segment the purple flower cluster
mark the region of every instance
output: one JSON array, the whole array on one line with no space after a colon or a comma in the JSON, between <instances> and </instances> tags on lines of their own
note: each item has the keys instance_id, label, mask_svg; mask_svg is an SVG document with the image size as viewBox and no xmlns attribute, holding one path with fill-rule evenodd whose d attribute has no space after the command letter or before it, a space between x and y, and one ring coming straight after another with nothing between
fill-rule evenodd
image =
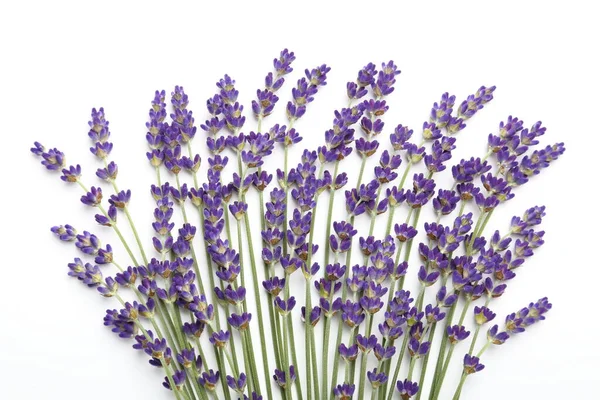
<instances>
[{"instance_id":1,"label":"purple flower cluster","mask_svg":"<svg viewBox=\"0 0 600 400\"><path fill-rule=\"evenodd\" d=\"M216 82L217 91L206 101L207 119L198 126L206 135L206 180L200 180L201 157L191 148L198 129L183 86L175 86L167 103L167 91L155 91L146 125L147 157L157 176L150 192L155 204L152 221L154 257L147 257L130 212L132 191L117 189L118 164L109 160L113 145L104 107L92 109L88 135L93 144L90 150L102 163L95 176L113 189L111 194L104 186L84 186L81 165L67 165L64 153L35 142L31 151L49 171L57 171L64 182L77 184L83 191L80 202L97 210L94 221L113 230L132 262L123 261L115 243L103 245L96 234L67 224L51 227L51 232L62 242L74 244L81 255L68 264L68 274L120 305L105 312L104 325L143 354L166 375L162 384L181 400L217 398L229 399L300 398L309 393L311 398L363 399L370 390L372 399L421 399L427 389L431 400L439 400L455 349L471 343L462 360L462 377L453 399L459 399L468 376L485 369L480 360L491 345L500 345L545 317L552 306L545 297L505 317L503 326L497 323L494 300L503 296L515 275L545 242L545 232L540 227L547 208L538 205L511 219L507 230L486 231L495 209L515 197L516 190L559 158L565 149L563 143L537 148L546 130L539 121L527 129L517 117L509 116L487 140L487 151L480 157L465 158L450 164L459 133L492 99L496 88L483 86L462 101L446 92L433 105L417 140L412 129L400 124L385 128L399 70L393 61L365 65L346 86L348 105L337 110L320 146L300 152L300 162L288 165L292 146L303 141L297 127L317 93L326 86L330 68L325 64L306 70L294 86L286 110L286 125L276 123L266 130L262 125L273 112L296 55L286 49L279 53L250 107L258 126L250 130L234 79L227 74ZM354 149L360 160L357 182L346 189L348 174L338 169ZM272 174L264 170L266 157L277 151L276 143L283 145L282 165ZM323 193L329 200L323 245L315 242L322 225L318 205ZM344 188L345 217L334 219L337 191ZM305 348L300 352L294 320L302 319ZM416 292L404 288L409 267L416 272ZM116 221L128 223L135 240L131 247ZM368 233L359 232L357 217L370 221ZM253 233L260 231L261 254L255 254ZM426 380L430 358L435 360L434 380ZM428 206L433 212L434 220L419 221ZM447 188L438 177L444 172L453 179ZM211 350L217 369L210 369L206 354ZM389 134L389 149L382 148L381 134ZM487 332L485 344L476 347L481 332ZM296 283L304 285L304 296L293 291ZM377 225L384 216L388 220L385 230ZM300 368L298 353L305 358L304 368ZM357 124L363 134L354 136ZM355 247L359 258L351 258ZM135 301L123 298L132 293ZM262 260L260 275L256 265Z\"/></svg>"}]
</instances>

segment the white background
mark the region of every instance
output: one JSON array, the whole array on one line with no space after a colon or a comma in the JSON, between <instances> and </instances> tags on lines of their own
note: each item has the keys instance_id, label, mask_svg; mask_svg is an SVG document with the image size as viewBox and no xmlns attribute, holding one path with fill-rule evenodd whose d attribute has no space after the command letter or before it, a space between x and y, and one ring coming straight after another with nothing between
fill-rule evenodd
<instances>
[{"instance_id":1,"label":"white background","mask_svg":"<svg viewBox=\"0 0 600 400\"><path fill-rule=\"evenodd\" d=\"M87 123L91 107L105 106L115 146L112 156L120 166L119 186L133 189L132 213L149 245L152 204L147 188L155 179L146 161L145 124L154 89L171 90L176 83L185 87L198 123L206 118L204 102L215 90L214 82L226 72L236 78L241 100L247 107L279 51L286 46L296 53L295 71L282 90L279 108L266 124L283 121L283 106L289 97L290 84L300 77L302 69L326 62L332 67L328 82L297 127L305 139L292 154L295 163L302 148L316 148L331 123L332 111L345 105L345 85L365 63L394 60L402 70L385 119L387 132L399 122L418 129L443 91L450 91L461 100L482 85L497 85L496 97L460 134L455 158L483 155L487 134L496 130L498 122L513 113L531 124L541 119L548 128L543 144L565 141L566 155L517 192L517 197L498 211L490 225L505 230L510 217L535 204L546 204L548 213L544 221L546 243L510 283L506 295L493 306L499 318L547 294L554 306L547 320L484 356L485 371L468 380L463 399L598 399L599 369L597 293L597 210L598 104L597 13L588 2L535 2L505 1L494 7L483 2L445 2L398 6L393 2L227 2L222 4L195 2L20 2L0 5L0 108L3 140L2 249L0 303L0 399L85 399L171 398L160 386L161 372L148 366L145 356L130 350L130 343L118 339L102 326L103 311L116 306L66 276L66 264L75 254L74 248L57 242L48 231L51 225L69 223L94 232L118 248L112 233L95 225L92 211L79 202L79 188L63 184L57 176L46 172L28 151L34 139L65 151L69 163L81 163L87 185L98 184L93 172L99 166L88 151ZM450 398L460 370L459 356L442 398ZM353 155L343 166L355 183L357 158ZM343 217L340 194L335 218ZM202 138L194 146L206 156ZM325 218L325 206L321 204L319 217ZM254 118L248 117L248 129L254 127ZM302 329L295 338L303 345ZM119 247L116 257L126 258Z\"/></svg>"}]
</instances>

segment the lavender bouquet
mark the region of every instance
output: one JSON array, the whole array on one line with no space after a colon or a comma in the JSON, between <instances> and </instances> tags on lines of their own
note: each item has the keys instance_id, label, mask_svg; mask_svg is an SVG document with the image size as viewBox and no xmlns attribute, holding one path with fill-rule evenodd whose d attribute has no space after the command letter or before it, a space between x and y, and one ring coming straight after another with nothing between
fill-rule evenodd
<instances>
[{"instance_id":1,"label":"lavender bouquet","mask_svg":"<svg viewBox=\"0 0 600 400\"><path fill-rule=\"evenodd\" d=\"M116 303L104 315L104 325L149 357L149 363L165 372L163 385L177 399L364 399L422 399L438 400L450 367L463 373L452 398L460 399L467 377L484 369L481 359L488 348L499 346L544 318L551 305L545 297L499 320L491 307L505 293L509 281L545 241L540 225L545 214L544 206L534 206L500 225L502 229L486 231L496 208L513 199L515 190L546 168L565 151L562 143L536 148L546 129L539 121L527 129L520 119L510 116L488 138L482 156L451 162L458 134L493 98L495 87L483 86L460 103L447 92L434 104L418 135L402 124L388 129L383 120L400 71L392 61L378 67L371 63L359 70L355 81L347 82L347 105L335 111L333 121L318 149L305 149L298 163L290 167L289 150L303 140L296 127L327 80L330 69L326 64L307 70L291 90L284 123L266 124L295 59L294 53L283 49L250 106L256 124L248 122L233 79L227 75L217 82L217 92L206 100L206 122L197 124L182 86L174 87L168 108L166 91L156 91L146 124L147 158L157 177L149 192L156 204L151 224L153 249L141 240L130 211L132 191L119 189L117 164L109 158L113 147L104 108L92 109L88 135L92 142L91 152L102 164L95 174L106 186L88 186L79 165L67 165L65 155L56 148L48 149L36 142L31 150L48 170L60 173L62 181L82 187L82 203L97 210L95 222L115 232L130 259L117 259L110 244L102 245L98 235L63 224L50 229L62 242L73 243L81 255L68 264L68 274ZM191 146L199 128L206 141L208 167L205 181L198 177L202 159ZM348 182L348 175L339 168L349 156L361 160L357 182ZM280 146L281 169L264 171L264 161ZM418 289L413 293L404 288L408 267L417 275ZM447 169L454 179L451 187L439 188L434 179ZM324 228L316 217L320 199L329 206ZM260 237L253 233L251 213L260 214ZM334 222L334 208L345 204L346 218ZM314 234L317 229L325 230L325 243L317 244ZM136 242L128 243L120 229L130 229ZM358 220L367 220L369 231L358 233ZM378 138L385 130L389 137L380 151ZM418 253L419 264L409 264L412 249ZM434 216L424 223L420 220L423 209ZM257 192L258 204L246 197L249 192ZM294 319L302 321L302 331L294 328Z\"/></svg>"}]
</instances>

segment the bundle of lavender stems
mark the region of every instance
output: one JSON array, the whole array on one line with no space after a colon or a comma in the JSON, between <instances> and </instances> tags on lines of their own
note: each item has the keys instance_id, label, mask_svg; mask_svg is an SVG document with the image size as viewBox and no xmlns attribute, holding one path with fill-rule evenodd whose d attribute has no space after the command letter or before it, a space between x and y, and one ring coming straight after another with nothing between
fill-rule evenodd
<instances>
[{"instance_id":1,"label":"bundle of lavender stems","mask_svg":"<svg viewBox=\"0 0 600 400\"><path fill-rule=\"evenodd\" d=\"M540 229L546 207L534 205L493 230L488 225L496 209L513 198L515 192L564 153L564 144L537 146L546 129L539 121L529 127L511 115L481 144L482 155L458 161L451 159L459 135L493 98L495 87L482 86L460 103L448 92L441 95L417 133L403 124L390 128L383 122L400 71L392 61L378 65L371 63L359 70L355 81L346 83L347 104L337 109L318 149L305 149L296 165L289 157L290 148L303 141L298 127L311 103L326 84L330 68L325 64L307 70L292 89L286 108L287 121L268 122L296 57L293 52L282 50L248 111L239 102L234 79L226 75L217 82L217 92L206 100L205 122L197 125L183 87L176 86L168 99L165 90L155 92L146 125L147 157L156 177L149 191L156 205L151 223L133 224L131 191L120 187L117 164L110 158L113 145L104 108L93 109L89 123L90 150L102 165L95 173L105 186L91 186L91 177L83 177L80 165L68 165L62 151L35 143L31 150L48 170L82 189L81 202L95 210L95 222L114 231L129 258L117 259L110 244L103 244L96 234L65 224L50 229L62 241L75 245L78 256L68 264L68 274L112 301L103 324L149 358L149 364L164 371L164 386L177 399L417 399L439 400L449 371L462 374L457 388L445 388L446 397L460 400L469 377L484 369L483 356L545 317L552 304L544 297L502 318L492 309L518 271L544 242L544 231ZM205 178L198 176L201 160L191 143L198 135L206 142L208 169ZM453 177L453 186L441 189L434 179L444 171ZM357 181L349 182L343 167L352 168L357 159L361 162ZM281 163L276 171L263 170L263 163L273 152ZM152 245L142 242L136 226L153 229ZM408 271L419 280L414 294L404 288ZM423 221L420 214L425 207L432 209L435 220ZM248 217L260 213L260 237ZM334 209L345 206L345 219L333 220ZM325 231L325 243L315 243L315 230ZM326 219L316 220L318 207L327 207ZM368 232L357 232L359 220L367 220ZM249 190L258 192L258 201L246 201ZM128 242L120 230L130 230L135 241ZM412 251L418 253L418 263L409 263ZM294 329L294 319L302 321L303 330Z\"/></svg>"}]
</instances>

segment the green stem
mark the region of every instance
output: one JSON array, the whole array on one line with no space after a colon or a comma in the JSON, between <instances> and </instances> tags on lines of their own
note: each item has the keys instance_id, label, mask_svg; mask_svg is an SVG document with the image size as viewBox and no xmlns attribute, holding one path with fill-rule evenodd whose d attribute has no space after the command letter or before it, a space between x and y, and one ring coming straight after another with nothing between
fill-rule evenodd
<instances>
[{"instance_id":1,"label":"green stem","mask_svg":"<svg viewBox=\"0 0 600 400\"><path fill-rule=\"evenodd\" d=\"M393 379L387 381L391 384L389 390L387 400L391 400L394 392L394 387L395 383L398 379L398 377L401 366L410 336L409 332L405 332L404 335L405 336L402 345L395 369ZM388 386L386 385L384 389Z\"/></svg>"},{"instance_id":2,"label":"green stem","mask_svg":"<svg viewBox=\"0 0 600 400\"><path fill-rule=\"evenodd\" d=\"M273 338L275 357L276 365L280 367L281 366L280 343L280 334L278 329L275 329L275 313L273 303L267 294L269 318L270 330L272 332ZM259 201L261 228L261 232L266 231L265 208L264 197L263 191L259 189ZM264 272L267 279L271 278L270 266L263 261ZM262 117L259 117L259 133L260 131L260 126L262 121ZM263 170L259 166L258 171L259 175Z\"/></svg>"},{"instance_id":3,"label":"green stem","mask_svg":"<svg viewBox=\"0 0 600 400\"><path fill-rule=\"evenodd\" d=\"M288 215L288 196L289 188L287 180L288 166L288 146L284 145L284 165L283 176L284 194L285 192L284 201L284 209L283 232L283 251L285 257L288 253L287 244L287 239Z\"/></svg>"},{"instance_id":4,"label":"green stem","mask_svg":"<svg viewBox=\"0 0 600 400\"><path fill-rule=\"evenodd\" d=\"M260 394L260 377L259 379L256 363L254 347L252 341L250 331L247 329L243 331L245 340L244 345L250 359L250 365L254 382L254 391Z\"/></svg>"},{"instance_id":5,"label":"green stem","mask_svg":"<svg viewBox=\"0 0 600 400\"><path fill-rule=\"evenodd\" d=\"M468 354L471 355L473 354L474 348L476 344L477 339L480 332L481 325L477 325L477 326L472 339Z\"/></svg>"},{"instance_id":6,"label":"green stem","mask_svg":"<svg viewBox=\"0 0 600 400\"><path fill-rule=\"evenodd\" d=\"M445 334L442 335L442 340L438 354L435 371L433 375L432 382L430 386L430 394L429 399L432 400L435 393L435 391L440 372L443 367L445 352L448 340L448 336ZM448 327L452 324L453 316L456 310L457 302L455 302L451 307L446 317L446 323L444 327L443 333L445 333Z\"/></svg>"},{"instance_id":7,"label":"green stem","mask_svg":"<svg viewBox=\"0 0 600 400\"><path fill-rule=\"evenodd\" d=\"M312 366L311 362L312 352L308 350L311 349L312 350L311 342L311 338L309 333L310 317L310 310L312 306L310 286L311 279L306 279L305 288L305 316L304 314L305 322L305 355L306 377L306 389L307 399L312 400L311 378L311 370ZM310 244L309 246L309 253L310 251Z\"/></svg>"},{"instance_id":8,"label":"green stem","mask_svg":"<svg viewBox=\"0 0 600 400\"><path fill-rule=\"evenodd\" d=\"M361 365L359 379L359 394L358 398L363 399L364 397L365 384L365 380L367 364L367 359L368 353L363 351L361 358ZM371 313L367 313L367 319L365 329L365 338L369 338L371 334L372 325L373 321L373 317Z\"/></svg>"},{"instance_id":9,"label":"green stem","mask_svg":"<svg viewBox=\"0 0 600 400\"><path fill-rule=\"evenodd\" d=\"M287 349L288 349L287 315L283 315L283 333L284 347L285 351L284 352L284 356L285 364L283 370L286 380L285 385L285 393L288 400L292 400L291 389L291 385L289 373L289 365L290 367L288 353Z\"/></svg>"},{"instance_id":10,"label":"green stem","mask_svg":"<svg viewBox=\"0 0 600 400\"><path fill-rule=\"evenodd\" d=\"M445 358L444 366L438 381L436 384L435 394L433 399L435 400L439 395L446 373L449 364L452 357L453 351L455 346L451 345L447 355ZM469 297L465 303L459 320L458 325L463 325L466 315L472 301Z\"/></svg>"},{"instance_id":11,"label":"green stem","mask_svg":"<svg viewBox=\"0 0 600 400\"><path fill-rule=\"evenodd\" d=\"M459 400L462 390L464 384L468 375L463 372L460 382L457 388L453 397L453 400Z\"/></svg>"},{"instance_id":12,"label":"green stem","mask_svg":"<svg viewBox=\"0 0 600 400\"><path fill-rule=\"evenodd\" d=\"M458 213L458 216L462 216L464 213L465 208L467 203L467 201L463 200L461 200L461 206Z\"/></svg>"},{"instance_id":13,"label":"green stem","mask_svg":"<svg viewBox=\"0 0 600 400\"><path fill-rule=\"evenodd\" d=\"M386 237L390 234L392 227L393 220L396 207L391 207L390 212L388 216L388 218L385 235ZM413 163L409 161L406 166L405 171L398 186L398 189L402 189L404 185L406 179L411 168L412 164Z\"/></svg>"},{"instance_id":14,"label":"green stem","mask_svg":"<svg viewBox=\"0 0 600 400\"><path fill-rule=\"evenodd\" d=\"M198 287L202 294L206 294L205 288L202 281L197 260L198 260L193 242L194 241L189 241L193 262L193 266L194 272L196 276L196 282L198 283ZM189 223L185 209L183 203L180 208L182 213L182 217L185 223ZM181 188L180 183L178 178L176 181L177 188L181 193ZM145 255L144 258L145 260Z\"/></svg>"},{"instance_id":15,"label":"green stem","mask_svg":"<svg viewBox=\"0 0 600 400\"><path fill-rule=\"evenodd\" d=\"M471 255L472 248L481 224L485 216L485 212L481 213L480 213L478 218L474 230L473 228L473 233L468 244L467 245L467 249L466 251L467 255Z\"/></svg>"},{"instance_id":16,"label":"green stem","mask_svg":"<svg viewBox=\"0 0 600 400\"><path fill-rule=\"evenodd\" d=\"M446 373L454 351L455 345L451 345L444 363L441 374L439 378L438 383L436 386L435 393L433 399L437 400L439 396L439 394L443 385Z\"/></svg>"},{"instance_id":17,"label":"green stem","mask_svg":"<svg viewBox=\"0 0 600 400\"><path fill-rule=\"evenodd\" d=\"M383 184L380 183L377 193L375 204L376 209L373 212L371 216L371 220L370 225L369 232L368 236L372 236L373 234L376 218L377 216L377 212L376 210L379 203L383 187Z\"/></svg>"},{"instance_id":18,"label":"green stem","mask_svg":"<svg viewBox=\"0 0 600 400\"><path fill-rule=\"evenodd\" d=\"M292 359L292 362L296 369L297 370L298 363L297 358L295 336L292 324L292 320L288 317L287 319L288 329L290 337L290 341L289 342ZM296 380L294 383L296 391L297 396L300 400L303 398L301 389L301 385L299 375L297 374ZM287 297L289 298L289 294Z\"/></svg>"},{"instance_id":19,"label":"green stem","mask_svg":"<svg viewBox=\"0 0 600 400\"><path fill-rule=\"evenodd\" d=\"M447 369L454 350L454 345L451 344L447 354L444 361L444 365L439 376L435 373L436 380L435 385L432 385L432 392L433 396L430 394L429 398L434 400L438 397L443 384ZM462 325L465 320L466 315L472 300L468 298L464 306L457 325ZM442 342L442 347L440 348L440 352L445 353L445 347L448 339L448 335L444 335ZM449 323L453 317L450 314L447 318ZM453 305L452 314L455 309ZM438 356L438 363L440 359ZM446 325L447 328L450 325Z\"/></svg>"},{"instance_id":20,"label":"green stem","mask_svg":"<svg viewBox=\"0 0 600 400\"><path fill-rule=\"evenodd\" d=\"M220 309L218 306L216 295L214 292L215 285L213 264L210 255L208 251L208 244L209 243L205 242L205 251L206 261L209 271L209 277L211 300L212 304L214 304L215 318L217 330L221 330L220 317ZM205 236L205 219L204 214L201 207L197 207L200 218L200 224L202 229L202 233L203 239Z\"/></svg>"},{"instance_id":21,"label":"green stem","mask_svg":"<svg viewBox=\"0 0 600 400\"><path fill-rule=\"evenodd\" d=\"M248 378L247 380L249 387L249 391L251 392L255 390L255 381L256 377L254 375L251 365L251 358L247 344L244 332L240 331L239 333L242 344L242 348L244 357L244 364Z\"/></svg>"},{"instance_id":22,"label":"green stem","mask_svg":"<svg viewBox=\"0 0 600 400\"><path fill-rule=\"evenodd\" d=\"M420 400L422 394L424 390L424 384L428 363L431 352L428 352L424 357L420 376L419 381L419 390L417 394L416 400ZM433 343L435 332L438 323L434 323L431 327L427 341L430 343Z\"/></svg>"},{"instance_id":23,"label":"green stem","mask_svg":"<svg viewBox=\"0 0 600 400\"><path fill-rule=\"evenodd\" d=\"M124 208L124 210L125 214L128 220L136 241L140 250L145 265L148 265L148 262L147 257L142 244L135 225L131 216L127 204Z\"/></svg>"},{"instance_id":24,"label":"green stem","mask_svg":"<svg viewBox=\"0 0 600 400\"><path fill-rule=\"evenodd\" d=\"M336 357L334 364L332 375L332 381L331 388L329 392L331 398L333 395L333 390L337 383L337 379L339 367L339 359ZM338 326L338 330L336 339L336 343L334 348L336 353L342 340L343 327L344 323L340 320ZM349 276L350 269L349 265L351 260L352 246L351 246L347 253L346 260L346 269L343 282L346 283ZM346 301L348 293L348 287L345 283L342 286L342 304ZM354 223L354 215L350 219L350 224L353 225Z\"/></svg>"},{"instance_id":25,"label":"green stem","mask_svg":"<svg viewBox=\"0 0 600 400\"><path fill-rule=\"evenodd\" d=\"M418 357L412 357L410 363L409 367L409 371L407 377L408 380L411 380L412 378L413 373L417 358Z\"/></svg>"},{"instance_id":26,"label":"green stem","mask_svg":"<svg viewBox=\"0 0 600 400\"><path fill-rule=\"evenodd\" d=\"M248 244L250 256L253 279L253 284L255 300L257 311L259 331L260 338L265 380L265 384L267 385L267 391L269 398L272 398L271 379L267 353L266 348L266 339L263 321L262 305L260 298L260 293L258 283L259 279L258 277L253 244L248 213L244 213L244 217L246 232L246 236ZM260 394L260 386L258 386L258 394ZM252 340L249 334L250 342L252 345Z\"/></svg>"},{"instance_id":27,"label":"green stem","mask_svg":"<svg viewBox=\"0 0 600 400\"><path fill-rule=\"evenodd\" d=\"M359 174L357 181L356 189L358 190L359 189L362 182L362 179L364 172L366 164L367 158L365 155L363 155L360 169Z\"/></svg>"},{"instance_id":28,"label":"green stem","mask_svg":"<svg viewBox=\"0 0 600 400\"><path fill-rule=\"evenodd\" d=\"M325 315L325 325L323 337L323 343L322 366L322 380L321 385L322 388L321 399L327 399L327 393L328 381L327 377L328 367L329 345L330 332L331 322L332 317ZM335 284L334 286L333 281L329 292L328 300L330 304L332 300ZM337 262L337 256L336 259ZM336 362L337 365L337 359Z\"/></svg>"},{"instance_id":29,"label":"green stem","mask_svg":"<svg viewBox=\"0 0 600 400\"><path fill-rule=\"evenodd\" d=\"M138 233L132 218L129 212L127 204L123 209L126 215L126 217L131 228L138 246L144 261L144 265L148 265L148 261L145 253L144 248L139 237ZM115 194L119 194L119 190L116 182L113 178L110 181L113 187ZM106 169L108 166L106 158L103 158L103 162Z\"/></svg>"},{"instance_id":30,"label":"green stem","mask_svg":"<svg viewBox=\"0 0 600 400\"><path fill-rule=\"evenodd\" d=\"M426 288L423 284L417 299L416 306L419 311L421 311L424 299L425 289Z\"/></svg>"},{"instance_id":31,"label":"green stem","mask_svg":"<svg viewBox=\"0 0 600 400\"><path fill-rule=\"evenodd\" d=\"M332 189L330 192L327 219L325 240L328 241L331 234L333 207L336 190ZM326 244L325 249L324 265L326 266L329 264L330 254L330 246ZM337 177L339 164L339 160L335 162L335 165L332 180L334 184Z\"/></svg>"},{"instance_id":32,"label":"green stem","mask_svg":"<svg viewBox=\"0 0 600 400\"><path fill-rule=\"evenodd\" d=\"M311 354L312 360L312 378L314 381L314 385L313 387L315 399L319 399L319 390L318 373L317 360L315 340L314 331L311 324L310 347Z\"/></svg>"}]
</instances>

